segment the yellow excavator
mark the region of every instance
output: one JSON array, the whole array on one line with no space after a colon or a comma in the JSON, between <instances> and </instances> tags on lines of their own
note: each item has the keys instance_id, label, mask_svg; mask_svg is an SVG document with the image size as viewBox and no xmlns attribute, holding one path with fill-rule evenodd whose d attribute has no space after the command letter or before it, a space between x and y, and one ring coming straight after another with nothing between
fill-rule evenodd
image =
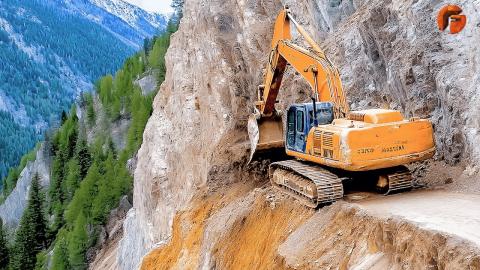
<instances>
[{"instance_id":1,"label":"yellow excavator","mask_svg":"<svg viewBox=\"0 0 480 270\"><path fill-rule=\"evenodd\" d=\"M258 99L255 103L255 111L249 118L248 129L251 145L251 158L267 150L285 148L286 154L294 159L271 163L269 170L270 181L276 187L301 201L306 206L314 208L324 204L333 202L343 197L344 193L343 182L347 179L361 185L373 180L377 189L386 194L411 189L413 185L411 172L404 165L412 162L425 160L431 158L435 152L433 129L430 121L413 117L405 120L400 111L385 109L372 109L350 112L340 78L339 71L327 57L320 47L294 19L287 7L281 11L276 20L268 65L264 79L264 84L258 87ZM275 107L283 76L287 66L293 67L311 86L312 102L290 105L286 117L286 128L283 127L282 114ZM311 47L304 48L292 43L291 24Z\"/></svg>"}]
</instances>

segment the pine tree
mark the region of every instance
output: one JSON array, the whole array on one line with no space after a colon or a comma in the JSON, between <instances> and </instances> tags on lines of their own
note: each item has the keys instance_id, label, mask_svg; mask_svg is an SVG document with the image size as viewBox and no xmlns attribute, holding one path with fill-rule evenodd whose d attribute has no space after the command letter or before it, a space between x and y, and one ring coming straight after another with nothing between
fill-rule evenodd
<instances>
[{"instance_id":1,"label":"pine tree","mask_svg":"<svg viewBox=\"0 0 480 270\"><path fill-rule=\"evenodd\" d=\"M50 228L49 233L49 238L54 237L57 233L60 228L65 224L64 215L64 207L62 203L58 201L54 202L52 206L51 205L52 211L52 213L54 217L53 222Z\"/></svg>"},{"instance_id":2,"label":"pine tree","mask_svg":"<svg viewBox=\"0 0 480 270\"><path fill-rule=\"evenodd\" d=\"M60 207L58 206L62 204L63 198L62 186L64 175L65 161L64 156L59 148L56 154L56 156L53 161L52 168L52 178L48 193L50 200L50 213L53 213L55 207Z\"/></svg>"},{"instance_id":3,"label":"pine tree","mask_svg":"<svg viewBox=\"0 0 480 270\"><path fill-rule=\"evenodd\" d=\"M30 190L28 203L21 220L16 234L11 265L12 269L23 269L27 270L35 268L36 260L36 254L46 247L46 223L43 210L43 201L41 197L40 186L40 180L38 174L33 177Z\"/></svg>"},{"instance_id":4,"label":"pine tree","mask_svg":"<svg viewBox=\"0 0 480 270\"><path fill-rule=\"evenodd\" d=\"M115 169L114 164L113 153L110 152L107 159L104 163L105 174L97 180L98 191L97 195L93 201L92 206L92 217L93 221L97 224L102 224L105 220L108 213L114 206L116 197L120 197L120 192L116 189L114 185L115 179Z\"/></svg>"},{"instance_id":5,"label":"pine tree","mask_svg":"<svg viewBox=\"0 0 480 270\"><path fill-rule=\"evenodd\" d=\"M91 127L92 126L95 124L96 118L94 106L93 98L92 94L89 93L84 95L85 100L86 104L87 117L88 123Z\"/></svg>"},{"instance_id":6,"label":"pine tree","mask_svg":"<svg viewBox=\"0 0 480 270\"><path fill-rule=\"evenodd\" d=\"M107 75L100 79L98 83L97 90L98 93L100 97L100 99L103 105L107 112L108 113L110 113L110 105L112 101L113 80L113 76L111 75Z\"/></svg>"},{"instance_id":7,"label":"pine tree","mask_svg":"<svg viewBox=\"0 0 480 270\"><path fill-rule=\"evenodd\" d=\"M97 192L96 182L102 177L99 171L98 166L94 163L90 168L85 178L80 185L79 189L75 193L72 200L68 206L67 210L65 212L65 217L68 224L74 224L80 212L85 211L83 212L88 213L91 209L92 202Z\"/></svg>"},{"instance_id":8,"label":"pine tree","mask_svg":"<svg viewBox=\"0 0 480 270\"><path fill-rule=\"evenodd\" d=\"M6 178L3 178L2 181L2 186L0 186L4 188L3 189L2 194L3 194L7 193L5 192L7 185L7 183Z\"/></svg>"},{"instance_id":9,"label":"pine tree","mask_svg":"<svg viewBox=\"0 0 480 270\"><path fill-rule=\"evenodd\" d=\"M32 180L29 203L29 207L31 212L31 219L35 233L35 244L36 244L33 248L38 251L47 248L47 240L46 236L47 230L47 223L45 219L45 215L43 205L44 199L43 201L42 194L40 184L40 178L37 172Z\"/></svg>"},{"instance_id":10,"label":"pine tree","mask_svg":"<svg viewBox=\"0 0 480 270\"><path fill-rule=\"evenodd\" d=\"M63 125L63 124L67 119L68 118L66 113L63 109L61 116L61 125Z\"/></svg>"},{"instance_id":11,"label":"pine tree","mask_svg":"<svg viewBox=\"0 0 480 270\"><path fill-rule=\"evenodd\" d=\"M145 38L143 44L143 49L146 57L147 56L148 58L148 54L150 49L150 40L149 38Z\"/></svg>"},{"instance_id":12,"label":"pine tree","mask_svg":"<svg viewBox=\"0 0 480 270\"><path fill-rule=\"evenodd\" d=\"M43 270L47 269L47 253L45 250L37 254L35 269L36 270Z\"/></svg>"},{"instance_id":13,"label":"pine tree","mask_svg":"<svg viewBox=\"0 0 480 270\"><path fill-rule=\"evenodd\" d=\"M75 157L79 164L80 168L80 179L83 179L86 175L91 165L92 160L90 152L88 148L87 142L85 139L81 139L77 142L76 149L76 153Z\"/></svg>"},{"instance_id":14,"label":"pine tree","mask_svg":"<svg viewBox=\"0 0 480 270\"><path fill-rule=\"evenodd\" d=\"M9 261L9 253L7 240L5 231L3 227L3 221L0 217L0 270L2 270L7 269L7 268Z\"/></svg>"},{"instance_id":15,"label":"pine tree","mask_svg":"<svg viewBox=\"0 0 480 270\"><path fill-rule=\"evenodd\" d=\"M81 179L81 168L78 161L74 158L68 162L67 167L67 174L65 182L66 186L66 202L68 203L73 197L74 193L78 187Z\"/></svg>"},{"instance_id":16,"label":"pine tree","mask_svg":"<svg viewBox=\"0 0 480 270\"><path fill-rule=\"evenodd\" d=\"M54 252L52 260L52 270L66 270L71 269L69 262L68 256L68 252L67 243L64 236L64 233L60 233L59 239L57 241L55 245Z\"/></svg>"},{"instance_id":17,"label":"pine tree","mask_svg":"<svg viewBox=\"0 0 480 270\"><path fill-rule=\"evenodd\" d=\"M88 234L86 230L87 222L83 211L80 212L75 222L73 230L69 235L68 247L69 259L72 269L80 269L78 270L86 269L85 256L87 248L88 242Z\"/></svg>"}]
</instances>

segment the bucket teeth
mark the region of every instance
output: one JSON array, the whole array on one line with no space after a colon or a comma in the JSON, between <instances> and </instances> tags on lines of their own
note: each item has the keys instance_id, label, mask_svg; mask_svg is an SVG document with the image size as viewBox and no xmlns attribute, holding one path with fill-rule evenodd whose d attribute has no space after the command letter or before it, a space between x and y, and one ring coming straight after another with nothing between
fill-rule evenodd
<instances>
[{"instance_id":1,"label":"bucket teeth","mask_svg":"<svg viewBox=\"0 0 480 270\"><path fill-rule=\"evenodd\" d=\"M269 170L270 179L273 186L280 189L291 196L296 198L308 207L315 208L320 205L330 203L338 200L342 198L344 193L343 190L342 178L339 177L331 172L318 166L312 166L296 160L288 160L286 161L276 162L271 164Z\"/></svg>"}]
</instances>

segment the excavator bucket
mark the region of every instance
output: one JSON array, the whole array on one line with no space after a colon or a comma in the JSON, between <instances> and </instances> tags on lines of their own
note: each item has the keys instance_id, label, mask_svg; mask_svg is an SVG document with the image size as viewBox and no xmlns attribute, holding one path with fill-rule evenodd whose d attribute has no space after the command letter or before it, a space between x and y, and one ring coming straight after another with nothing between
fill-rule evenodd
<instances>
[{"instance_id":1,"label":"excavator bucket","mask_svg":"<svg viewBox=\"0 0 480 270\"><path fill-rule=\"evenodd\" d=\"M251 147L250 152L250 156L249 163L256 157L272 150L277 150L284 147L284 140L282 119L280 116L264 117L259 117L258 114L253 114L249 116L248 125L248 131Z\"/></svg>"}]
</instances>

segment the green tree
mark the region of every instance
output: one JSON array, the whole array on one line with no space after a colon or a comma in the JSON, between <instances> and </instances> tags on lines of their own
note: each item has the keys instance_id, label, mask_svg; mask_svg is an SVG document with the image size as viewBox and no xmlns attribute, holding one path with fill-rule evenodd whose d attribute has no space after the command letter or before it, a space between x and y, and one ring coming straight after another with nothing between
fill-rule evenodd
<instances>
[{"instance_id":1,"label":"green tree","mask_svg":"<svg viewBox=\"0 0 480 270\"><path fill-rule=\"evenodd\" d=\"M62 188L62 184L64 176L65 159L62 154L57 151L57 153L53 160L51 172L52 172L52 176L51 183L49 189L49 195L51 204L50 205L50 212L53 212L53 208L57 206L56 203L60 203L60 206L63 199Z\"/></svg>"},{"instance_id":2,"label":"green tree","mask_svg":"<svg viewBox=\"0 0 480 270\"><path fill-rule=\"evenodd\" d=\"M83 179L86 175L90 167L92 162L92 158L90 152L88 148L87 141L84 139L80 139L77 143L76 148L76 152L75 159L79 161L78 162L80 167L80 179Z\"/></svg>"},{"instance_id":3,"label":"green tree","mask_svg":"<svg viewBox=\"0 0 480 270\"><path fill-rule=\"evenodd\" d=\"M145 38L143 44L143 48L145 56L149 56L148 55L150 48L150 40L149 38Z\"/></svg>"},{"instance_id":4,"label":"green tree","mask_svg":"<svg viewBox=\"0 0 480 270\"><path fill-rule=\"evenodd\" d=\"M77 219L80 212L90 213L92 202L97 193L97 189L96 182L102 177L99 171L98 165L94 164L90 168L85 178L80 185L79 189L75 193L71 202L68 207L66 211L66 220L68 224L73 224Z\"/></svg>"},{"instance_id":5,"label":"green tree","mask_svg":"<svg viewBox=\"0 0 480 270\"><path fill-rule=\"evenodd\" d=\"M113 94L112 95L113 87L113 76L109 74L109 75L103 77L98 84L97 89L97 93L99 94L100 98L101 101L104 106L111 103ZM109 111L108 109L107 112Z\"/></svg>"},{"instance_id":6,"label":"green tree","mask_svg":"<svg viewBox=\"0 0 480 270\"><path fill-rule=\"evenodd\" d=\"M110 152L107 159L104 163L104 169L105 171L103 175L98 181L97 185L98 187L98 191L97 195L93 201L92 208L92 215L93 221L97 224L101 224L105 222L106 217L111 209L114 207L116 201L115 199L120 196L119 190L115 188L115 163L112 152Z\"/></svg>"},{"instance_id":7,"label":"green tree","mask_svg":"<svg viewBox=\"0 0 480 270\"><path fill-rule=\"evenodd\" d=\"M47 223L45 217L44 208L43 206L44 200L42 196L43 195L41 191L40 180L38 173L36 173L32 179L30 195L28 209L31 213L31 218L32 226L35 232L34 238L35 240L35 245L31 248L34 248L37 252L47 247L47 240L46 236L47 230Z\"/></svg>"},{"instance_id":8,"label":"green tree","mask_svg":"<svg viewBox=\"0 0 480 270\"><path fill-rule=\"evenodd\" d=\"M88 247L88 234L86 229L87 221L83 211L80 212L74 224L73 230L69 235L68 247L69 259L72 269L86 269L85 255Z\"/></svg>"},{"instance_id":9,"label":"green tree","mask_svg":"<svg viewBox=\"0 0 480 270\"><path fill-rule=\"evenodd\" d=\"M41 196L40 181L38 174L33 177L30 190L28 202L16 234L11 265L12 269L24 269L26 270L35 268L37 253L46 247L46 234L47 228L43 208L43 200Z\"/></svg>"},{"instance_id":10,"label":"green tree","mask_svg":"<svg viewBox=\"0 0 480 270\"><path fill-rule=\"evenodd\" d=\"M47 268L47 253L45 250L37 254L35 269L36 270L46 270Z\"/></svg>"},{"instance_id":11,"label":"green tree","mask_svg":"<svg viewBox=\"0 0 480 270\"><path fill-rule=\"evenodd\" d=\"M62 109L61 120L61 125L63 125L63 124L67 119L68 118L67 113L63 110Z\"/></svg>"},{"instance_id":12,"label":"green tree","mask_svg":"<svg viewBox=\"0 0 480 270\"><path fill-rule=\"evenodd\" d=\"M144 97L140 91L141 90L137 89L133 91L132 98L131 106L132 122L129 128L127 138L127 149L131 150L132 152L139 148L142 142L144 128L152 112L152 100L150 96Z\"/></svg>"},{"instance_id":13,"label":"green tree","mask_svg":"<svg viewBox=\"0 0 480 270\"><path fill-rule=\"evenodd\" d=\"M73 197L74 193L78 187L81 180L81 168L77 159L73 158L68 162L67 167L67 174L65 183L66 185L66 202L69 202Z\"/></svg>"},{"instance_id":14,"label":"green tree","mask_svg":"<svg viewBox=\"0 0 480 270\"><path fill-rule=\"evenodd\" d=\"M95 124L96 118L94 104L93 98L92 94L88 93L84 94L84 100L85 98L87 117L88 123L91 127L92 126Z\"/></svg>"},{"instance_id":15,"label":"green tree","mask_svg":"<svg viewBox=\"0 0 480 270\"><path fill-rule=\"evenodd\" d=\"M53 217L53 222L50 228L49 235L50 236L54 237L60 228L65 224L64 215L64 208L63 204L59 201L54 201L56 202L51 202L52 206L51 205Z\"/></svg>"},{"instance_id":16,"label":"green tree","mask_svg":"<svg viewBox=\"0 0 480 270\"><path fill-rule=\"evenodd\" d=\"M52 270L67 270L71 268L69 263L67 243L65 239L64 232L60 233L54 248L54 251L52 261Z\"/></svg>"},{"instance_id":17,"label":"green tree","mask_svg":"<svg viewBox=\"0 0 480 270\"><path fill-rule=\"evenodd\" d=\"M79 151L84 151L77 145L79 144L85 143L78 139L79 135L79 130L78 119L76 115L76 107L72 106L69 116L61 127L54 136L52 142L52 148L55 157L52 166L52 179L48 194L49 194L49 213L54 215L54 221L50 229L51 235L55 235L58 230L64 225L64 212L66 203L70 200L73 194L73 189L68 195L68 188L69 184L75 185L75 182L79 182L78 175L81 175L81 168L72 172L69 175L69 169L74 169L75 165L69 162L72 157L78 155ZM70 183L66 181L67 177L70 177ZM84 158L84 155L79 155L79 158Z\"/></svg>"},{"instance_id":18,"label":"green tree","mask_svg":"<svg viewBox=\"0 0 480 270\"><path fill-rule=\"evenodd\" d=\"M170 38L167 34L163 36L159 37L156 39L151 52L149 55L148 62L153 68L159 69L159 73L164 79L165 69L166 71L165 60L165 55L169 44Z\"/></svg>"},{"instance_id":19,"label":"green tree","mask_svg":"<svg viewBox=\"0 0 480 270\"><path fill-rule=\"evenodd\" d=\"M7 268L9 261L9 253L5 230L3 226L3 221L0 217L0 270L8 269Z\"/></svg>"}]
</instances>

